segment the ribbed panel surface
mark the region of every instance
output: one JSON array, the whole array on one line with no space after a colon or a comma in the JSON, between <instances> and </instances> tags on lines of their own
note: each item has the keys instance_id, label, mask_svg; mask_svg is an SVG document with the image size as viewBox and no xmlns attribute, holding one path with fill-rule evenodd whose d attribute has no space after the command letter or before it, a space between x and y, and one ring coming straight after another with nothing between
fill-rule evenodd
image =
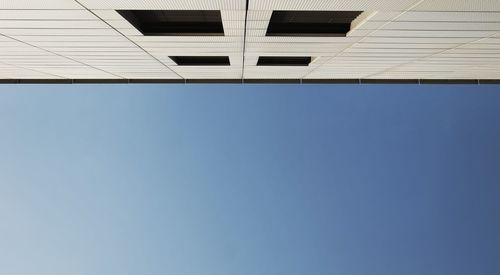
<instances>
[{"instance_id":1,"label":"ribbed panel surface","mask_svg":"<svg viewBox=\"0 0 500 275\"><path fill-rule=\"evenodd\" d=\"M368 10L372 11L379 10L405 10L418 1L415 0L316 0L312 1L296 0L278 0L274 1L264 0L251 0L249 7L250 10Z\"/></svg>"},{"instance_id":2,"label":"ribbed panel surface","mask_svg":"<svg viewBox=\"0 0 500 275\"><path fill-rule=\"evenodd\" d=\"M88 8L91 9L143 9L160 10L164 9L169 10L183 9L194 10L245 10L245 0L177 0L173 1L161 0L81 0L80 2Z\"/></svg>"},{"instance_id":3,"label":"ribbed panel surface","mask_svg":"<svg viewBox=\"0 0 500 275\"><path fill-rule=\"evenodd\" d=\"M500 0L277 0L249 0L249 9L247 14L245 0L79 0L83 6L72 0L13 0L0 2L0 80L19 79L104 79L127 81L131 79L158 79L187 82L191 79L294 79L331 79L500 79ZM225 36L145 36L128 21L115 11L119 9L160 10L220 10ZM345 37L301 37L265 36L274 10L327 11L365 11L351 23L350 30ZM229 56L231 66L178 66L169 56ZM312 61L308 66L286 66L276 67L256 66L260 56L311 57Z\"/></svg>"}]
</instances>

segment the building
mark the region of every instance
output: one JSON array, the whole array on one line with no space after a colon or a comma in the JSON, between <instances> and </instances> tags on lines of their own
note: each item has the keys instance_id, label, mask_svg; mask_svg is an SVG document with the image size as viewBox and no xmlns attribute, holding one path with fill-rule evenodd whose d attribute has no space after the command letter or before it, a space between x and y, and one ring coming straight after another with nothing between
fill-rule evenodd
<instances>
[{"instance_id":1,"label":"building","mask_svg":"<svg viewBox=\"0 0 500 275\"><path fill-rule=\"evenodd\" d=\"M340 83L394 82L427 83L439 82L494 83L500 79L500 0L494 0L54 0L7 0L0 2L0 82L9 83L53 82L57 83L154 82L192 83L196 82L247 83L257 82Z\"/></svg>"}]
</instances>

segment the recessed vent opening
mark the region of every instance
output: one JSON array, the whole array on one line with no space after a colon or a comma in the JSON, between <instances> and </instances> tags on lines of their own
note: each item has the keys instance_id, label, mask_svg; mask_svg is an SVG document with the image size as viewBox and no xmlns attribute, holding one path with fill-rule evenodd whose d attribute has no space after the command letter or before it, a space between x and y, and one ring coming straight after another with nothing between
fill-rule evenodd
<instances>
[{"instance_id":1,"label":"recessed vent opening","mask_svg":"<svg viewBox=\"0 0 500 275\"><path fill-rule=\"evenodd\" d=\"M258 58L257 66L308 66L311 62L311 57L286 57L280 56L282 57L272 56L262 56Z\"/></svg>"},{"instance_id":2,"label":"recessed vent opening","mask_svg":"<svg viewBox=\"0 0 500 275\"><path fill-rule=\"evenodd\" d=\"M273 11L267 30L266 36L282 36L305 37L344 37L350 30L352 21L358 17L363 11Z\"/></svg>"},{"instance_id":3,"label":"recessed vent opening","mask_svg":"<svg viewBox=\"0 0 500 275\"><path fill-rule=\"evenodd\" d=\"M220 11L216 10L116 10L123 17L145 36L224 36L224 32L221 15Z\"/></svg>"},{"instance_id":4,"label":"recessed vent opening","mask_svg":"<svg viewBox=\"0 0 500 275\"><path fill-rule=\"evenodd\" d=\"M170 57L177 65L182 66L228 66L230 65L230 61L228 56L170 56Z\"/></svg>"}]
</instances>

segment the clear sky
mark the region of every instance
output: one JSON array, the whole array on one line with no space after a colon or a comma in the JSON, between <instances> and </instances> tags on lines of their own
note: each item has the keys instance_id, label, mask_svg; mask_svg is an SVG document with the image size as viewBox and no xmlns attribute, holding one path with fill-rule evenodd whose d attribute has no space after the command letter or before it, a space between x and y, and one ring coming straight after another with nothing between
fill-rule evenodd
<instances>
[{"instance_id":1,"label":"clear sky","mask_svg":"<svg viewBox=\"0 0 500 275\"><path fill-rule=\"evenodd\" d=\"M500 275L500 86L398 85L271 85L0 85L0 275Z\"/></svg>"}]
</instances>

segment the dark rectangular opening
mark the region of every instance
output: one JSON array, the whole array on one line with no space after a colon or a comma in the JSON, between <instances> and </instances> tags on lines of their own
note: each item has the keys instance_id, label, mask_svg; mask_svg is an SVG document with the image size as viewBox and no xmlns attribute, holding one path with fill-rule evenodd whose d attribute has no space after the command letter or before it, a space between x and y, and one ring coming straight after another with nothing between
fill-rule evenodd
<instances>
[{"instance_id":1,"label":"dark rectangular opening","mask_svg":"<svg viewBox=\"0 0 500 275\"><path fill-rule=\"evenodd\" d=\"M230 65L230 61L228 56L170 56L170 57L177 65L184 66L228 66Z\"/></svg>"},{"instance_id":2,"label":"dark rectangular opening","mask_svg":"<svg viewBox=\"0 0 500 275\"><path fill-rule=\"evenodd\" d=\"M262 56L258 58L257 66L307 66L309 65L311 61L311 57L299 57L269 56Z\"/></svg>"},{"instance_id":3,"label":"dark rectangular opening","mask_svg":"<svg viewBox=\"0 0 500 275\"><path fill-rule=\"evenodd\" d=\"M224 32L221 15L220 11L216 10L116 10L123 17L145 36L224 36Z\"/></svg>"},{"instance_id":4,"label":"dark rectangular opening","mask_svg":"<svg viewBox=\"0 0 500 275\"><path fill-rule=\"evenodd\" d=\"M306 37L344 37L351 30L351 22L363 12L361 11L273 11L267 30L266 36L283 36Z\"/></svg>"}]
</instances>

